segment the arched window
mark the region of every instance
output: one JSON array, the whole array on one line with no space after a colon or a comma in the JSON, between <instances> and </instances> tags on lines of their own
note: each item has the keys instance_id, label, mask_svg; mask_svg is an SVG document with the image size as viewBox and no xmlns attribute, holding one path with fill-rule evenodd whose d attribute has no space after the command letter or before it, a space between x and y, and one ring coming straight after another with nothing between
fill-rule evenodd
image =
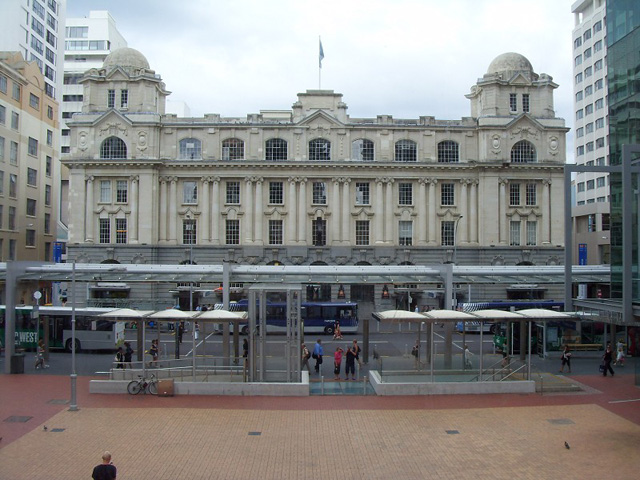
<instances>
[{"instance_id":1,"label":"arched window","mask_svg":"<svg viewBox=\"0 0 640 480\"><path fill-rule=\"evenodd\" d=\"M309 150L308 152L309 160L314 161L326 161L331 160L331 144L328 140L322 139L314 139L309 142Z\"/></svg>"},{"instance_id":2,"label":"arched window","mask_svg":"<svg viewBox=\"0 0 640 480\"><path fill-rule=\"evenodd\" d=\"M113 136L104 140L101 146L100 153L100 158L105 159L127 159L127 148L125 142L121 139L117 137Z\"/></svg>"},{"instance_id":3,"label":"arched window","mask_svg":"<svg viewBox=\"0 0 640 480\"><path fill-rule=\"evenodd\" d=\"M183 160L188 159L201 159L202 157L201 141L195 138L186 138L179 141L179 159Z\"/></svg>"},{"instance_id":4,"label":"arched window","mask_svg":"<svg viewBox=\"0 0 640 480\"><path fill-rule=\"evenodd\" d=\"M511 163L529 163L537 161L535 148L529 141L523 140L518 142L512 147L511 154Z\"/></svg>"},{"instance_id":5,"label":"arched window","mask_svg":"<svg viewBox=\"0 0 640 480\"><path fill-rule=\"evenodd\" d=\"M232 138L223 141L222 146L222 160L244 160L244 142L241 140L236 138Z\"/></svg>"},{"instance_id":6,"label":"arched window","mask_svg":"<svg viewBox=\"0 0 640 480\"><path fill-rule=\"evenodd\" d=\"M401 140L395 143L395 156L394 160L397 162L417 162L417 147L415 142L410 140Z\"/></svg>"},{"instance_id":7,"label":"arched window","mask_svg":"<svg viewBox=\"0 0 640 480\"><path fill-rule=\"evenodd\" d=\"M359 139L352 142L352 159L360 161L374 161L374 145L373 141L366 139Z\"/></svg>"},{"instance_id":8,"label":"arched window","mask_svg":"<svg viewBox=\"0 0 640 480\"><path fill-rule=\"evenodd\" d=\"M268 161L286 161L288 158L288 146L287 141L277 138L266 140L265 149L265 159Z\"/></svg>"},{"instance_id":9,"label":"arched window","mask_svg":"<svg viewBox=\"0 0 640 480\"><path fill-rule=\"evenodd\" d=\"M438 143L438 163L455 163L459 162L459 145L457 142L448 140Z\"/></svg>"}]
</instances>

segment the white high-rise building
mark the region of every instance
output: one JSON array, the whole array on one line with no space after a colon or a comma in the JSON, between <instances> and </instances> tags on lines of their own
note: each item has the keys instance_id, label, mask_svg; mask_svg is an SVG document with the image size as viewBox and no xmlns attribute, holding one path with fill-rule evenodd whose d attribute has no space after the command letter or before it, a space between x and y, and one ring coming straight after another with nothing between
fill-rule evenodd
<instances>
[{"instance_id":1,"label":"white high-rise building","mask_svg":"<svg viewBox=\"0 0 640 480\"><path fill-rule=\"evenodd\" d=\"M576 164L588 166L609 166L606 37L606 0L578 0L572 6L575 22L572 38L573 42L574 107L575 120L574 137ZM575 263L598 264L609 264L610 241L609 236L610 223L609 190L609 175L601 172L585 172L576 174L574 181L575 192L575 201L572 212L574 231L573 257Z\"/></svg>"},{"instance_id":2,"label":"white high-rise building","mask_svg":"<svg viewBox=\"0 0 640 480\"><path fill-rule=\"evenodd\" d=\"M62 80L64 28L65 22L66 0L12 0L0 2L0 51L19 51L27 61L36 61L44 77L44 88L46 95L60 101Z\"/></svg>"}]
</instances>

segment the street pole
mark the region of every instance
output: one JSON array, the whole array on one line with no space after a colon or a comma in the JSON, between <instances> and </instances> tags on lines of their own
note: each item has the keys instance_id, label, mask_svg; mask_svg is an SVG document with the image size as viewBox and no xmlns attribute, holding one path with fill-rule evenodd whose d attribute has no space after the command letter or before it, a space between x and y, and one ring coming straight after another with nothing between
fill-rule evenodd
<instances>
[{"instance_id":1,"label":"street pole","mask_svg":"<svg viewBox=\"0 0 640 480\"><path fill-rule=\"evenodd\" d=\"M71 321L72 327L72 369L70 377L71 385L71 398L69 411L78 411L76 395L77 391L76 358L76 291L75 278L76 262L74 258L72 266L72 290L71 294L72 308L72 317Z\"/></svg>"}]
</instances>

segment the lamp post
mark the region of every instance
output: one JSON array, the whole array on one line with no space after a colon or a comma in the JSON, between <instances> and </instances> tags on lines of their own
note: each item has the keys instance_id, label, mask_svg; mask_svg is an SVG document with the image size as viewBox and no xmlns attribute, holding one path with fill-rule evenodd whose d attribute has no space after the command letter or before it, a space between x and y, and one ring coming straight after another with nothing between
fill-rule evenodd
<instances>
[{"instance_id":1,"label":"lamp post","mask_svg":"<svg viewBox=\"0 0 640 480\"><path fill-rule=\"evenodd\" d=\"M453 240L454 240L453 261L453 265L457 264L457 235L458 225L460 221L463 217L463 215L461 215L455 220L453 236L454 236Z\"/></svg>"},{"instance_id":2,"label":"lamp post","mask_svg":"<svg viewBox=\"0 0 640 480\"><path fill-rule=\"evenodd\" d=\"M72 290L71 294L72 308L72 316L71 320L72 332L72 363L70 379L71 383L71 395L69 411L78 411L76 396L77 389L76 384L77 379L76 368L76 297L75 278L76 262L74 258L72 265Z\"/></svg>"}]
</instances>

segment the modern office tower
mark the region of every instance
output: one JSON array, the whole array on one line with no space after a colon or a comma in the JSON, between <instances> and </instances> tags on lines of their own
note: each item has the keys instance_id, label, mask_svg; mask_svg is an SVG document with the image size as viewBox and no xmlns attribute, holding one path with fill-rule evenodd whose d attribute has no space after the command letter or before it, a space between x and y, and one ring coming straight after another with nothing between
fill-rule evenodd
<instances>
[{"instance_id":1,"label":"modern office tower","mask_svg":"<svg viewBox=\"0 0 640 480\"><path fill-rule=\"evenodd\" d=\"M640 145L640 92L637 87L640 82L640 3L636 0L608 0L607 5L607 44L609 103L609 125L610 161L612 166L623 166L622 145ZM638 272L640 265L640 255L638 248L640 244L639 219L640 203L638 174L629 175L630 187L626 193L631 200L625 204L631 207L631 215L623 219L624 208L623 173L611 173L612 250L611 255L612 273L611 294L612 298L623 298L625 303L629 302L628 294L634 303L640 302L640 282ZM630 241L626 246L631 250L625 254L623 248L626 243L623 238L626 233ZM626 161L635 160L636 168L639 163L636 156ZM623 279L624 269L631 278ZM623 288L631 288L625 296ZM634 320L626 317L627 322Z\"/></svg>"},{"instance_id":2,"label":"modern office tower","mask_svg":"<svg viewBox=\"0 0 640 480\"><path fill-rule=\"evenodd\" d=\"M609 164L608 147L607 82L606 11L605 0L579 0L572 5L575 22L573 33L574 112L575 116L574 141L574 152L576 164L590 166L605 166ZM574 181L574 193L575 201L572 211L574 234L574 244L567 247L572 249L575 264L608 264L610 260L610 243L609 178L607 173L584 172L576 174ZM608 296L607 285L591 285L589 291L583 290L579 295L595 297L599 294Z\"/></svg>"},{"instance_id":3,"label":"modern office tower","mask_svg":"<svg viewBox=\"0 0 640 480\"><path fill-rule=\"evenodd\" d=\"M69 201L75 207L70 210L68 256L86 263L217 264L227 262L257 265L424 265L454 262L469 265L553 265L561 263L564 250L564 207L565 123L555 115L553 93L557 87L550 75L536 73L526 57L508 52L495 58L467 95L471 116L455 120L442 120L429 116L401 120L386 114L371 118L349 117L342 95L331 90L310 90L298 94L290 110L272 109L234 119L211 113L201 118L182 118L165 112L165 101L170 92L144 56L132 48L113 50L101 67L87 71L79 81L84 88L82 112L69 121L71 153L62 158L70 173ZM496 285L489 283L477 286L476 298L554 298L554 293L539 285ZM141 285L122 285L111 294L125 295L141 303L162 296L169 305L185 300L183 285L151 292ZM364 280L346 286L341 295L367 305L381 298L381 290ZM412 284L394 284L390 278L392 298L409 291L414 302L426 305L428 293ZM338 284L317 285L311 277L306 292L321 300L337 298ZM204 280L198 291L217 288Z\"/></svg>"},{"instance_id":4,"label":"modern office tower","mask_svg":"<svg viewBox=\"0 0 640 480\"><path fill-rule=\"evenodd\" d=\"M0 261L14 260L51 261L53 243L56 239L58 184L59 175L58 116L58 103L47 95L44 78L35 62L25 62L20 52L0 52Z\"/></svg>"},{"instance_id":5,"label":"modern office tower","mask_svg":"<svg viewBox=\"0 0 640 480\"><path fill-rule=\"evenodd\" d=\"M61 97L62 74L63 68L63 45L66 4L66 0L11 0L0 2L0 51L19 51L27 61L35 61L45 77L44 88L46 95L59 101Z\"/></svg>"}]
</instances>

